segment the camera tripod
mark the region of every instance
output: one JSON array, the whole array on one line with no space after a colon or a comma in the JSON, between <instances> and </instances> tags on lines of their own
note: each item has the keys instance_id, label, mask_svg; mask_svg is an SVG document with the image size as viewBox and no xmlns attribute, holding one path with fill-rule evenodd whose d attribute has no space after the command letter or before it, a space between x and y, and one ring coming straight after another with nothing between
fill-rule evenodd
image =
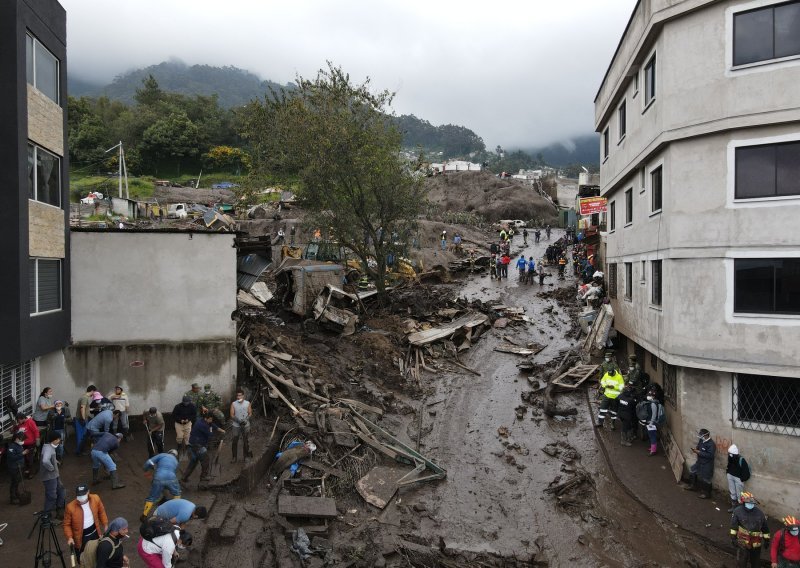
<instances>
[{"instance_id":1,"label":"camera tripod","mask_svg":"<svg viewBox=\"0 0 800 568\"><path fill-rule=\"evenodd\" d=\"M55 526L50 517L50 512L41 511L34 513L36 520L27 538L31 539L34 532L39 527L37 539L35 562L34 568L41 566L44 568L50 568L52 561L52 556L57 556L60 560L62 568L66 568L66 562L55 531Z\"/></svg>"}]
</instances>

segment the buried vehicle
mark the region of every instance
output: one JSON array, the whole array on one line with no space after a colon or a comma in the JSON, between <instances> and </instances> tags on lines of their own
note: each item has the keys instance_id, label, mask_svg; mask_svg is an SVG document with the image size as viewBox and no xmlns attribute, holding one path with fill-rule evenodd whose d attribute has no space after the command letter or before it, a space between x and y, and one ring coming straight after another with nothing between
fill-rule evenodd
<instances>
[{"instance_id":1,"label":"buried vehicle","mask_svg":"<svg viewBox=\"0 0 800 568\"><path fill-rule=\"evenodd\" d=\"M361 298L374 293L356 294L346 292L342 287L358 273L344 265L303 260L286 257L276 271L277 290L276 295L281 301L282 305L290 311L304 318L303 327L308 332L315 332L321 327L346 335L354 334L357 322Z\"/></svg>"}]
</instances>

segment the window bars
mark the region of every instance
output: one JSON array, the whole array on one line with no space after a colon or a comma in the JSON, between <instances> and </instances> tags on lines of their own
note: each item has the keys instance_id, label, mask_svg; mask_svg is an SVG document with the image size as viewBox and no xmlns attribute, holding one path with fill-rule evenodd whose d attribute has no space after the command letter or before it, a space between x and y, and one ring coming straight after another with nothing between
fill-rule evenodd
<instances>
[{"instance_id":1,"label":"window bars","mask_svg":"<svg viewBox=\"0 0 800 568\"><path fill-rule=\"evenodd\" d=\"M800 436L800 379L762 375L734 374L732 383L733 421L736 428L796 436Z\"/></svg>"}]
</instances>

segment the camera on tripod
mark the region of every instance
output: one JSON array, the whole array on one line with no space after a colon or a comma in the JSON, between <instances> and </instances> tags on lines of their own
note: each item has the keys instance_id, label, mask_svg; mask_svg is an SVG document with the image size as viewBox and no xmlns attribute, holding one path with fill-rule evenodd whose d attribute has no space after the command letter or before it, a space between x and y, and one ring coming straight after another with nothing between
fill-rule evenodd
<instances>
[{"instance_id":1,"label":"camera on tripod","mask_svg":"<svg viewBox=\"0 0 800 568\"><path fill-rule=\"evenodd\" d=\"M55 530L55 526L61 522L51 520L51 511L41 511L33 513L36 519L32 528L28 535L29 540L38 526L38 530L35 561L35 567L50 568L52 564L52 556L59 558L62 568L66 568L66 564L62 550L57 536Z\"/></svg>"}]
</instances>

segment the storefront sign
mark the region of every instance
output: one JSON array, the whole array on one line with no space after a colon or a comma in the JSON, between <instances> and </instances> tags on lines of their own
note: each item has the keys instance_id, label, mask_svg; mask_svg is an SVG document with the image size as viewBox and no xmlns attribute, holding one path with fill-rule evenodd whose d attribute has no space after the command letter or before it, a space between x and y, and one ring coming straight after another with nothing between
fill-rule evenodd
<instances>
[{"instance_id":1,"label":"storefront sign","mask_svg":"<svg viewBox=\"0 0 800 568\"><path fill-rule=\"evenodd\" d=\"M606 212L607 208L607 199L600 197L593 197L589 198L581 198L579 203L580 207L580 215L585 216Z\"/></svg>"}]
</instances>

